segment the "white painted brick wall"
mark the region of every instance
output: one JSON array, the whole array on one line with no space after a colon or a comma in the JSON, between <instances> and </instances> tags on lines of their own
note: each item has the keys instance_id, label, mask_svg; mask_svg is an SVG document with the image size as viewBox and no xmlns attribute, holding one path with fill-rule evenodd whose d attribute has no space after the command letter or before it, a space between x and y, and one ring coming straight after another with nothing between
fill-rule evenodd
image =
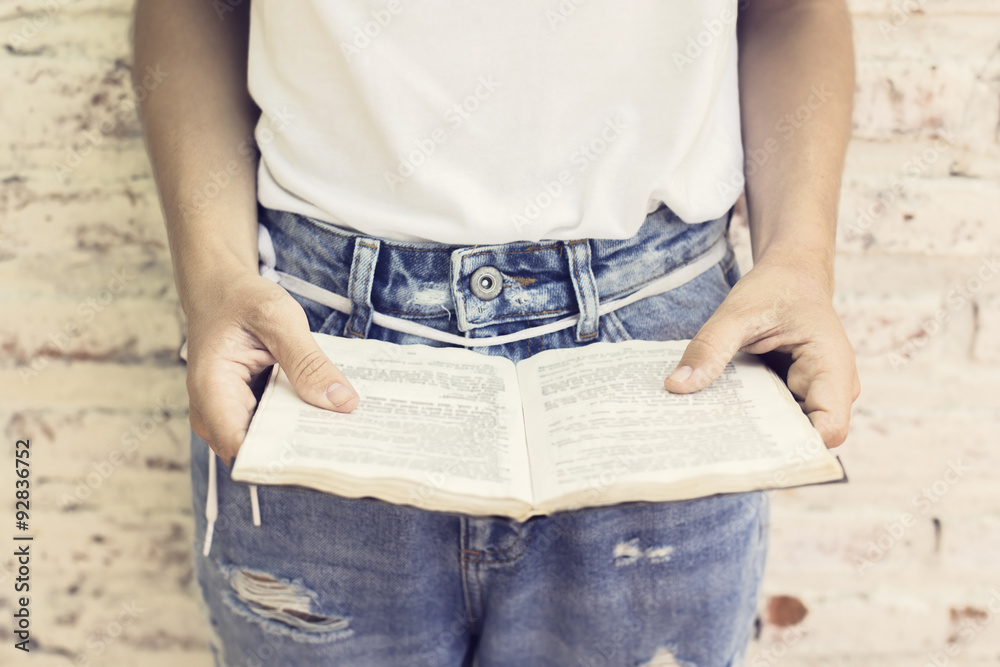
<instances>
[{"instance_id":1,"label":"white painted brick wall","mask_svg":"<svg viewBox=\"0 0 1000 667\"><path fill-rule=\"evenodd\" d=\"M1000 663L1000 622L989 616L974 633L961 633L988 608L991 590L1000 590L1000 398L1000 280L986 268L1000 251L1000 4L994 0L851 0L858 58L857 103L841 201L836 305L858 354L863 386L848 442L839 450L852 482L774 493L770 557L761 608L763 622L748 665L994 665ZM28 436L33 442L37 588L32 605L36 665L145 665L210 665L190 563L191 525L185 373L176 356L183 329L159 205L129 97L128 24L132 3L124 0L30 3L0 0L0 82L2 86L0 175L0 418L7 441ZM788 628L768 608L782 595L804 604L806 617ZM108 634L122 604L134 601L143 611L117 638ZM0 609L11 611L11 558L0 559ZM750 267L745 225L733 232L742 267ZM953 485L940 481L955 459L970 467ZM935 481L944 493L920 507L913 499ZM133 430L143 436L127 454L123 439ZM10 448L4 448L4 466L12 467ZM914 520L900 529L906 511ZM84 155L76 165L70 148Z\"/></svg>"}]
</instances>

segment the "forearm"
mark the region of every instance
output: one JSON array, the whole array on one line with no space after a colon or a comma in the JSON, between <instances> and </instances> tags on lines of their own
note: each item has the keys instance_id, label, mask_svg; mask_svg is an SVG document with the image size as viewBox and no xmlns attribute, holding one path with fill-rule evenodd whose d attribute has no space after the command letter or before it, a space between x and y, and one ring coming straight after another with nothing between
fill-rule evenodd
<instances>
[{"instance_id":1,"label":"forearm","mask_svg":"<svg viewBox=\"0 0 1000 667\"><path fill-rule=\"evenodd\" d=\"M159 67L166 75L139 103L139 115L164 213L179 295L187 313L188 298L208 273L226 268L257 269L256 150L247 151L259 111L247 91L246 80L249 3L243 3L220 18L208 0L137 0L134 27L134 83L139 86L147 67Z\"/></svg>"},{"instance_id":2,"label":"forearm","mask_svg":"<svg viewBox=\"0 0 1000 667\"><path fill-rule=\"evenodd\" d=\"M855 75L850 15L844 0L752 0L739 17L739 68L741 115L746 165L746 196L754 262L779 256L783 262L796 264L816 277L828 292L832 292L836 221L844 158L850 134Z\"/></svg>"}]
</instances>

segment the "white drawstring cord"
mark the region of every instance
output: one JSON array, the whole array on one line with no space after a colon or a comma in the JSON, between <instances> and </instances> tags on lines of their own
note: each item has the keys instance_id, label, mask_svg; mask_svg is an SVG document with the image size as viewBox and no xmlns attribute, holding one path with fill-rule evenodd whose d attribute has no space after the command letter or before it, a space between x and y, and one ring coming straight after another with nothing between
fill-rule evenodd
<instances>
[{"instance_id":1,"label":"white drawstring cord","mask_svg":"<svg viewBox=\"0 0 1000 667\"><path fill-rule=\"evenodd\" d=\"M216 460L217 455L210 448L209 457L208 488L205 513L206 519L206 530L203 551L203 555L207 557L209 553L214 532L214 525L218 515L217 467ZM253 522L256 527L261 525L256 485L249 485Z\"/></svg>"},{"instance_id":2,"label":"white drawstring cord","mask_svg":"<svg viewBox=\"0 0 1000 667\"><path fill-rule=\"evenodd\" d=\"M209 467L208 492L207 496L205 514L207 522L206 531L203 549L203 556L208 556L214 531L214 525L218 512L216 477L216 461L215 454L210 448L209 455Z\"/></svg>"},{"instance_id":3,"label":"white drawstring cord","mask_svg":"<svg viewBox=\"0 0 1000 667\"><path fill-rule=\"evenodd\" d=\"M268 230L260 221L258 224L258 240L259 272L261 276L280 284L278 273L275 271L276 263L276 254L271 237Z\"/></svg>"},{"instance_id":4,"label":"white drawstring cord","mask_svg":"<svg viewBox=\"0 0 1000 667\"><path fill-rule=\"evenodd\" d=\"M466 338L411 321L378 312L372 309L372 323L395 330L466 347L504 344L565 329L576 324L580 315L570 316L548 324L528 328L511 334L473 339ZM348 298L326 290L294 276L276 270L276 253L268 230L262 223L258 223L259 274L279 284L289 291L347 314L351 313L351 303ZM646 297L672 290L688 282L720 262L729 248L723 235L707 250L695 259L654 281L628 296L597 306L600 316ZM210 449L208 489L205 513L207 521L203 555L208 556L218 511L215 452ZM249 489L254 526L261 526L257 487L251 483ZM181 350L181 357L186 360L186 341Z\"/></svg>"},{"instance_id":5,"label":"white drawstring cord","mask_svg":"<svg viewBox=\"0 0 1000 667\"><path fill-rule=\"evenodd\" d=\"M253 522L255 526L261 526L259 505L257 493L257 485L252 484L248 487L250 488L251 506Z\"/></svg>"}]
</instances>

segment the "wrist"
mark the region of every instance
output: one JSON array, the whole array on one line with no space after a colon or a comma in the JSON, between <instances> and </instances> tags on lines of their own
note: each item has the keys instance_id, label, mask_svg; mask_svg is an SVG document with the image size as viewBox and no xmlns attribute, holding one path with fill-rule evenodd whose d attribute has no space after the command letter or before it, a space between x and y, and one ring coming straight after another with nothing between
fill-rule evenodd
<instances>
[{"instance_id":1,"label":"wrist","mask_svg":"<svg viewBox=\"0 0 1000 667\"><path fill-rule=\"evenodd\" d=\"M760 251L755 258L754 266L778 267L788 271L801 286L817 291L826 300L832 300L834 289L834 248L830 245L810 245L806 243L773 243Z\"/></svg>"},{"instance_id":2,"label":"wrist","mask_svg":"<svg viewBox=\"0 0 1000 667\"><path fill-rule=\"evenodd\" d=\"M760 264L791 269L797 280L807 281L821 290L831 299L834 287L834 270L836 246L836 214L813 210L803 210L798 206L794 213L788 212L754 217L752 209L750 219L751 244L754 266Z\"/></svg>"},{"instance_id":3,"label":"wrist","mask_svg":"<svg viewBox=\"0 0 1000 667\"><path fill-rule=\"evenodd\" d=\"M245 256L241 256L230 248L208 245L182 252L172 253L176 283L181 306L186 316L190 316L208 296L219 296L234 279L248 275L259 275L255 257L251 264Z\"/></svg>"}]
</instances>

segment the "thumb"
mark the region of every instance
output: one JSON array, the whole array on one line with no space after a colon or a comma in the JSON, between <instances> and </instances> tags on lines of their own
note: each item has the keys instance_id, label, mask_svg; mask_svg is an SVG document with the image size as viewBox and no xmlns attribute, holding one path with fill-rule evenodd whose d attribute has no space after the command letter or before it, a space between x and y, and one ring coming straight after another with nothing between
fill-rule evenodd
<instances>
[{"instance_id":1,"label":"thumb","mask_svg":"<svg viewBox=\"0 0 1000 667\"><path fill-rule=\"evenodd\" d=\"M738 318L717 310L704 324L695 336L687 345L681 359L671 374L664 382L665 388L672 393L691 393L705 388L719 377L729 362L744 343L744 329Z\"/></svg>"},{"instance_id":2,"label":"thumb","mask_svg":"<svg viewBox=\"0 0 1000 667\"><path fill-rule=\"evenodd\" d=\"M359 396L342 371L334 365L321 349L307 326L286 326L268 331L267 341L262 335L263 341L286 374L299 397L314 406L339 412L352 412L359 402Z\"/></svg>"}]
</instances>

